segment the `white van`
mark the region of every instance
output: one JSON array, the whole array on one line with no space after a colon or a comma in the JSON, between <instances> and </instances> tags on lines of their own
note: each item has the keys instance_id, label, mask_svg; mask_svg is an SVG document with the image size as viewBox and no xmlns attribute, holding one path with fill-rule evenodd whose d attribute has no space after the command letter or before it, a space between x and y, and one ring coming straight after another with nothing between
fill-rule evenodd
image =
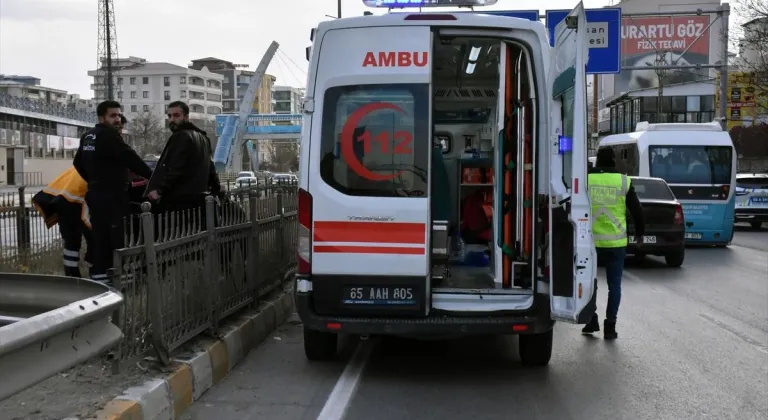
<instances>
[{"instance_id":1,"label":"white van","mask_svg":"<svg viewBox=\"0 0 768 420\"><path fill-rule=\"evenodd\" d=\"M585 324L595 310L596 259L591 233L590 204L586 188L587 160L585 65L587 58L586 30L584 10L581 2L557 29L556 48L550 48L546 29L540 22L472 13L397 13L341 19L321 23L313 34L300 149L299 194L299 239L296 302L304 327L305 353L312 361L335 356L338 333L419 337L479 334L520 334L519 349L523 364L546 365L551 357L554 320ZM471 228L471 223L482 219L490 214L489 225L480 230Z\"/></svg>"}]
</instances>

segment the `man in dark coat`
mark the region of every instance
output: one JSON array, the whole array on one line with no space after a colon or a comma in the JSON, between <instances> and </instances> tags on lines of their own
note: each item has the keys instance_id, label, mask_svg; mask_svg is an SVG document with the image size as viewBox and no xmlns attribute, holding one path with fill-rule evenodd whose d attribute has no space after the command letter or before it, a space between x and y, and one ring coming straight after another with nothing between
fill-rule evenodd
<instances>
[{"instance_id":1,"label":"man in dark coat","mask_svg":"<svg viewBox=\"0 0 768 420\"><path fill-rule=\"evenodd\" d=\"M206 194L217 196L221 195L221 186L212 161L212 148L206 132L202 130L189 121L189 107L180 100L169 104L167 114L170 128L173 133L166 144L146 189L148 198L155 203L157 211L174 211L204 208Z\"/></svg>"}]
</instances>

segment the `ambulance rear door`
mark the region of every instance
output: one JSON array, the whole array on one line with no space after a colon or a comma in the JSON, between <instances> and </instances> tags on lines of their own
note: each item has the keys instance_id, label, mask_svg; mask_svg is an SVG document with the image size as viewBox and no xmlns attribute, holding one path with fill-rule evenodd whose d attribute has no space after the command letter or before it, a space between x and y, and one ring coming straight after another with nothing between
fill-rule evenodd
<instances>
[{"instance_id":1,"label":"ambulance rear door","mask_svg":"<svg viewBox=\"0 0 768 420\"><path fill-rule=\"evenodd\" d=\"M554 319L572 323L586 323L595 311L596 258L591 232L591 210L587 186L587 133L586 68L588 53L585 10L580 2L555 29L555 41L550 61L549 80L551 98L550 107L550 230L552 237L549 243L551 283L550 288L551 313Z\"/></svg>"},{"instance_id":2,"label":"ambulance rear door","mask_svg":"<svg viewBox=\"0 0 768 420\"><path fill-rule=\"evenodd\" d=\"M429 308L430 232L429 178L431 145L431 56L432 34L429 26L386 26L331 29L320 34L314 48L319 48L314 98L308 185L313 210L311 273L315 310L321 314L426 314Z\"/></svg>"}]
</instances>

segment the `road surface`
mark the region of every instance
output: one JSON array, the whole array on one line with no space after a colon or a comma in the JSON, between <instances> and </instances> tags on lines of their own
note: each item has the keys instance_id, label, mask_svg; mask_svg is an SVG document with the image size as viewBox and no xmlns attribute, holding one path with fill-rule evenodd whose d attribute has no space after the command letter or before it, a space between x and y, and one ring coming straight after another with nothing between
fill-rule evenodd
<instances>
[{"instance_id":1,"label":"road surface","mask_svg":"<svg viewBox=\"0 0 768 420\"><path fill-rule=\"evenodd\" d=\"M581 336L578 326L556 324L554 355L548 368L523 368L519 363L515 337L487 337L445 341L416 341L401 339L366 340L346 339L340 360L328 363L310 363L304 359L300 324L296 320L280 329L218 385L204 395L183 418L187 420L200 419L235 420L258 418L281 420L317 419L324 407L346 410L346 420L436 419L576 419L595 420L768 419L768 232L739 231L731 248L688 249L684 267L677 269L667 268L659 259L649 258L641 262L629 260L624 282L624 294L618 326L620 338L613 342ZM607 289L602 282L598 302L602 319ZM331 395L337 384L354 392Z\"/></svg>"}]
</instances>

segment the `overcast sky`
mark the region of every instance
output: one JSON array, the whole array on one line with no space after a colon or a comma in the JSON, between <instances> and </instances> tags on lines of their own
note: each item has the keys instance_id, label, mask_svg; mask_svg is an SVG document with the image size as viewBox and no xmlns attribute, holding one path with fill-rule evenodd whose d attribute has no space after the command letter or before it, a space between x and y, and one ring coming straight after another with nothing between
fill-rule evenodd
<instances>
[{"instance_id":1,"label":"overcast sky","mask_svg":"<svg viewBox=\"0 0 768 420\"><path fill-rule=\"evenodd\" d=\"M269 73L277 76L277 84L302 87L306 82L306 63L304 52L309 43L310 30L319 22L330 19L324 15L337 15L337 0L114 0L119 57L134 56L186 66L194 59L212 56L255 68L272 39L280 42L280 52L269 66ZM36 76L41 79L43 85L81 94L85 98L92 97L86 72L97 67L97 0L0 0L0 73ZM487 8L498 10L569 9L575 6L576 0L499 0L496 6ZM342 0L344 16L360 16L367 9L361 0ZM606 6L610 0L584 0L587 8Z\"/></svg>"}]
</instances>

